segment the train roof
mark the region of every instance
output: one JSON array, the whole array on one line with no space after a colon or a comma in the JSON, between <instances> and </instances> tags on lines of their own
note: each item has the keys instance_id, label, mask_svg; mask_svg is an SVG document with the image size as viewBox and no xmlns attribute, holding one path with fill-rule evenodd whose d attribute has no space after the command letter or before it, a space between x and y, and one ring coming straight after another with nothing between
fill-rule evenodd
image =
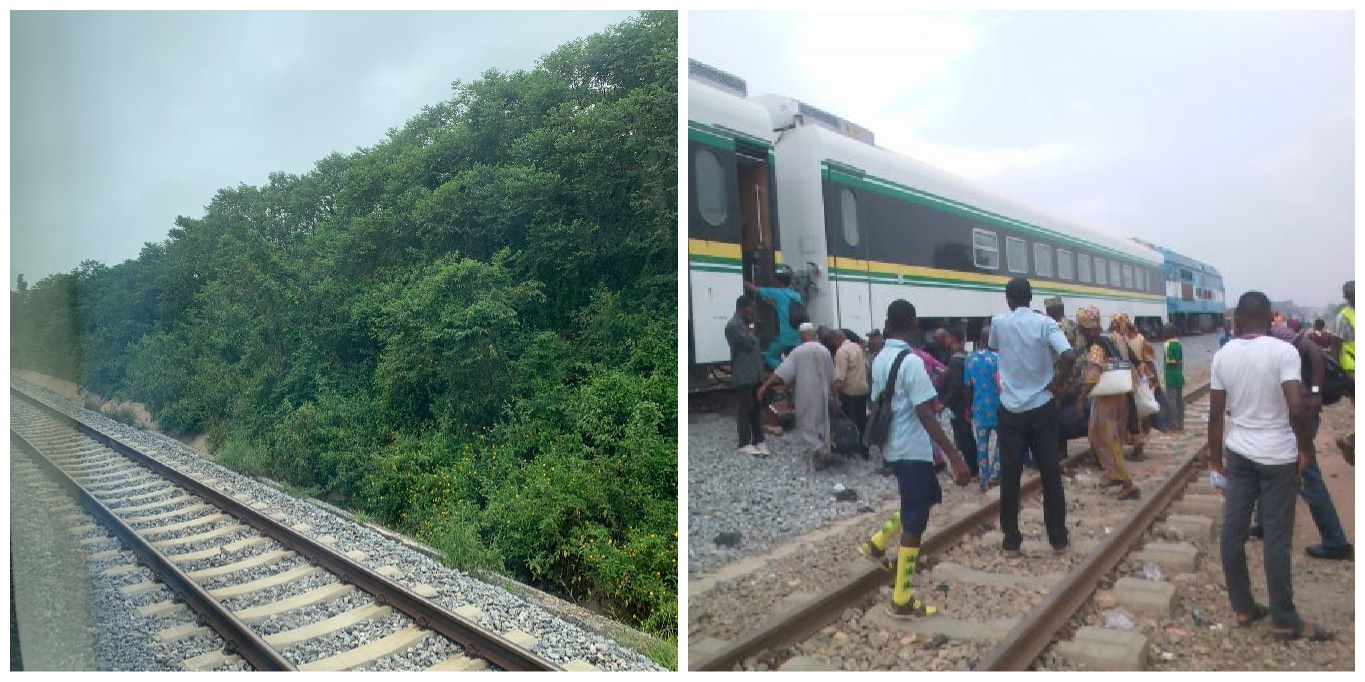
<instances>
[{"instance_id":1,"label":"train roof","mask_svg":"<svg viewBox=\"0 0 1365 682\"><path fill-rule=\"evenodd\" d=\"M1165 260L1182 266L1191 269L1221 277L1220 273L1216 267L1177 252L1165 247L1153 244L1134 238L1136 242L1153 249L1160 253Z\"/></svg>"},{"instance_id":2,"label":"train roof","mask_svg":"<svg viewBox=\"0 0 1365 682\"><path fill-rule=\"evenodd\" d=\"M1163 260L1160 252L1105 230L1055 216L1003 195L984 190L977 184L953 173L885 148L863 142L847 132L840 134L828 126L803 122L797 117L795 126L811 131L803 135L813 135L823 149L819 151L822 158L857 169L877 178L990 212L1009 221L1020 222L1041 231L1083 240L1106 249L1156 264ZM772 106L791 99L781 96L759 96L751 99L768 104L776 124L790 119L790 113ZM802 144L793 139L792 144Z\"/></svg>"},{"instance_id":3,"label":"train roof","mask_svg":"<svg viewBox=\"0 0 1365 682\"><path fill-rule=\"evenodd\" d=\"M757 139L771 147L775 137L770 118L765 108L746 99L747 86L742 79L694 60L689 60L688 107L689 127L697 126L717 129Z\"/></svg>"}]
</instances>

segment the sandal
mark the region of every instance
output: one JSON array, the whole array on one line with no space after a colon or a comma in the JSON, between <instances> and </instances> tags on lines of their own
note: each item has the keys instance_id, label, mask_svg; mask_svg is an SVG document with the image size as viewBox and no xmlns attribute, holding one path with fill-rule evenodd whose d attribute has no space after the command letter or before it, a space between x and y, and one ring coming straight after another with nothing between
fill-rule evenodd
<instances>
[{"instance_id":1,"label":"sandal","mask_svg":"<svg viewBox=\"0 0 1365 682\"><path fill-rule=\"evenodd\" d=\"M1135 487L1130 487L1122 491L1117 495L1117 499L1122 500L1132 500L1139 499L1141 495L1140 489L1134 486Z\"/></svg>"},{"instance_id":2,"label":"sandal","mask_svg":"<svg viewBox=\"0 0 1365 682\"><path fill-rule=\"evenodd\" d=\"M1323 629L1314 623L1310 632L1305 632L1305 623L1300 619L1293 629L1288 631L1279 629L1272 630L1273 637L1281 641L1291 641L1305 639L1309 642L1319 643L1332 641L1335 637L1334 633Z\"/></svg>"},{"instance_id":3,"label":"sandal","mask_svg":"<svg viewBox=\"0 0 1365 682\"><path fill-rule=\"evenodd\" d=\"M1254 626L1269 614L1269 610L1265 607L1255 603L1251 615L1245 616L1237 614L1237 626L1243 628L1249 628Z\"/></svg>"}]
</instances>

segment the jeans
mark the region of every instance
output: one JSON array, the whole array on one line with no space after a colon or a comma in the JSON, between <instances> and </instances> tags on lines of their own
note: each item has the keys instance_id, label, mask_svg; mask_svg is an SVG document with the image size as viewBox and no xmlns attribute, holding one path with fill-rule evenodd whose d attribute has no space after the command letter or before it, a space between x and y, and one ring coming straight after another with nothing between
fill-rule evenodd
<instances>
[{"instance_id":1,"label":"jeans","mask_svg":"<svg viewBox=\"0 0 1365 682\"><path fill-rule=\"evenodd\" d=\"M1030 451L1037 463L1042 481L1044 522L1050 544L1057 549L1068 544L1065 497L1059 459L1059 406L1054 398L1038 408L1022 413L1013 413L1001 407L999 411L999 438L1002 461L1000 523L1004 538L1004 549L1017 550L1022 542L1018 521L1020 505L1020 487L1025 450Z\"/></svg>"},{"instance_id":2,"label":"jeans","mask_svg":"<svg viewBox=\"0 0 1365 682\"><path fill-rule=\"evenodd\" d=\"M1297 491L1308 507L1325 549L1344 549L1352 546L1343 529L1339 517L1324 480L1316 457L1303 471L1301 490ZM1314 416L1310 428L1310 438L1316 438L1320 423L1320 416ZM1256 524L1264 528L1264 519L1263 506L1257 505Z\"/></svg>"},{"instance_id":3,"label":"jeans","mask_svg":"<svg viewBox=\"0 0 1365 682\"><path fill-rule=\"evenodd\" d=\"M840 400L840 408L844 415L854 423L858 430L860 437L866 432L866 425L868 416L867 411L869 396L865 395L855 396L841 393Z\"/></svg>"},{"instance_id":4,"label":"jeans","mask_svg":"<svg viewBox=\"0 0 1365 682\"><path fill-rule=\"evenodd\" d=\"M955 415L950 421L954 443L966 462L971 476L979 478L979 464L978 459L975 455L977 446L971 423L966 419Z\"/></svg>"},{"instance_id":5,"label":"jeans","mask_svg":"<svg viewBox=\"0 0 1365 682\"><path fill-rule=\"evenodd\" d=\"M1246 545L1253 506L1258 503L1267 510L1264 527L1263 554L1272 623L1279 628L1293 627L1300 621L1293 602L1292 573L1292 537L1295 507L1294 490L1296 464L1266 465L1255 462L1231 450L1226 450L1226 467L1228 479L1224 517L1220 540L1223 570L1232 608L1239 613L1251 612L1256 605L1252 594L1246 552Z\"/></svg>"}]
</instances>

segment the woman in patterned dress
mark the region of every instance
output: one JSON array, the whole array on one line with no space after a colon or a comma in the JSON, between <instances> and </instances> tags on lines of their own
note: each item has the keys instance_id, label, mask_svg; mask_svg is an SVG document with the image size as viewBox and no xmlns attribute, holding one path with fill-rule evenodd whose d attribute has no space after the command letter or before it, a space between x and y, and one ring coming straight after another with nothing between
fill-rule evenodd
<instances>
[{"instance_id":1,"label":"woman in patterned dress","mask_svg":"<svg viewBox=\"0 0 1365 682\"><path fill-rule=\"evenodd\" d=\"M1107 477L1107 486L1119 486L1118 499L1135 499L1141 495L1126 469L1122 454L1127 437L1130 400L1129 393L1094 397L1091 406L1088 436L1092 450ZM1125 338L1117 332L1104 333L1100 332L1100 312L1095 306L1085 306L1077 311L1076 322L1089 345L1082 373L1082 388L1078 399L1081 409L1111 360L1123 359L1128 355Z\"/></svg>"},{"instance_id":2,"label":"woman in patterned dress","mask_svg":"<svg viewBox=\"0 0 1365 682\"><path fill-rule=\"evenodd\" d=\"M1139 377L1144 378L1155 393L1162 390L1158 379L1155 361L1156 357L1153 347L1137 329L1125 313L1114 314L1108 331L1119 335L1127 344L1130 351L1130 357ZM1128 458L1133 461L1141 461L1145 459L1143 451L1151 430L1150 419L1140 418L1134 413L1129 418L1128 425L1127 444L1133 446L1132 455Z\"/></svg>"}]
</instances>

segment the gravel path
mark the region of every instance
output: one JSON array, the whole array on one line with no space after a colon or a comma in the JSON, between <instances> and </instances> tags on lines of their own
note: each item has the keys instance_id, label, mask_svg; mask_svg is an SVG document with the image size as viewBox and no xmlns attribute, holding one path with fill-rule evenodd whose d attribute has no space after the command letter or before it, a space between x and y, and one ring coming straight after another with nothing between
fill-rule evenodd
<instances>
[{"instance_id":1,"label":"gravel path","mask_svg":"<svg viewBox=\"0 0 1365 682\"><path fill-rule=\"evenodd\" d=\"M216 488L266 503L265 513L284 513L288 524L308 524L314 537L333 536L340 551L360 550L368 556L363 562L372 569L394 564L401 570L394 580L411 588L421 583L437 589L437 600L450 610L472 604L484 612L479 624L503 634L518 629L539 639L531 650L560 665L579 658L603 670L663 670L644 655L580 628L497 587L444 567L426 556L387 539L366 528L211 463L203 454L182 445L141 432L79 407L53 393L14 378L26 391L186 473L217 479ZM130 649L139 647L131 640L151 641L151 633L142 630L150 626L157 632L171 622L165 618L155 621L122 610L118 604L100 604L101 609L118 610ZM159 661L172 656L171 666L177 666L182 655L192 656L213 649L211 644L199 651L203 638L172 644L173 655L162 649L152 659ZM149 664L146 655L129 656L129 664L100 662L100 669L143 670L166 669ZM233 577L232 583L243 582L279 572L279 566L252 569ZM273 541L242 552L243 558L278 548ZM392 631L392 623L382 619L373 622L379 637ZM299 654L307 661L317 656L312 644L303 644ZM168 594L138 600L137 606L164 600ZM129 584L127 575L117 577L120 585ZM310 611L307 607L289 616L300 616ZM361 641L370 641L375 633L366 633ZM199 567L197 563L184 566L188 571Z\"/></svg>"}]
</instances>

